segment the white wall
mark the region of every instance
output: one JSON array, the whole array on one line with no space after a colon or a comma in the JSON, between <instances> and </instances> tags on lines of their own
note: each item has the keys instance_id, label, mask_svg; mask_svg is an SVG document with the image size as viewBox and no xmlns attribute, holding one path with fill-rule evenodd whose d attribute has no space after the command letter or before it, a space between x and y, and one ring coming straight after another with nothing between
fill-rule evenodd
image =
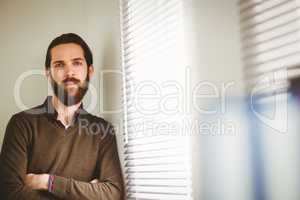
<instances>
[{"instance_id":1,"label":"white wall","mask_svg":"<svg viewBox=\"0 0 300 200\"><path fill-rule=\"evenodd\" d=\"M121 86L119 77L112 82L106 78L104 84L100 85L100 71L104 69L119 69L120 65L120 53L119 4L118 0L53 0L49 1L33 0L0 0L0 28L1 32L0 41L0 85L1 89L0 136L0 143L1 145L6 125L12 114L23 110L17 104L14 99L14 88L16 81L21 74L33 69L44 70L44 62L47 48L51 40L63 33L72 32L77 33L85 39L92 49L94 56L94 64L96 72L92 84L96 87L98 100L95 108L90 111L98 115L100 114L109 120L119 121L121 114L109 115L105 115L100 108L106 107L106 109L117 108L120 103L120 99L119 94ZM24 81L21 88L21 94L22 100L27 107L31 107L42 103L47 95L47 80L42 76L31 76ZM85 101L87 106L91 99L90 93Z\"/></svg>"},{"instance_id":2,"label":"white wall","mask_svg":"<svg viewBox=\"0 0 300 200\"><path fill-rule=\"evenodd\" d=\"M239 15L238 0L188 0L184 2L185 14L187 18L187 33L189 45L189 53L191 62L191 66L195 73L192 73L195 75L194 79L199 80L205 80L213 82L217 84L224 83L231 81L235 82L234 86L230 88L230 93L239 96L243 95L244 87L241 54L241 47L239 31Z\"/></svg>"}]
</instances>

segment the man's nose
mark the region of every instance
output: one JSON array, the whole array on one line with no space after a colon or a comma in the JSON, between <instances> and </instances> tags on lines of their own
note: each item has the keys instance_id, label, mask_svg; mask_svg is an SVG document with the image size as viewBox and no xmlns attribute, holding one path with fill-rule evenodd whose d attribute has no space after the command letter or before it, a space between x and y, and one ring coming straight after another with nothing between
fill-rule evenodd
<instances>
[{"instance_id":1,"label":"man's nose","mask_svg":"<svg viewBox=\"0 0 300 200\"><path fill-rule=\"evenodd\" d=\"M74 75L74 71L73 66L71 63L69 63L65 65L65 75L69 77Z\"/></svg>"}]
</instances>

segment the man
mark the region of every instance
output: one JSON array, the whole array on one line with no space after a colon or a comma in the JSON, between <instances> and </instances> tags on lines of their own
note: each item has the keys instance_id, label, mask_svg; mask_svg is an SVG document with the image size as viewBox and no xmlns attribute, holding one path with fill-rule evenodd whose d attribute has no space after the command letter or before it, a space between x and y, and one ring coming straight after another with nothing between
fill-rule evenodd
<instances>
[{"instance_id":1,"label":"man","mask_svg":"<svg viewBox=\"0 0 300 200\"><path fill-rule=\"evenodd\" d=\"M54 93L53 97L48 97L42 105L13 115L7 126L0 157L0 183L1 199L20 200L24 199L35 200L57 199L80 200L88 199L115 200L123 199L123 184L115 137L112 126L106 121L90 114L82 108L82 100L88 89L88 83L94 72L92 54L87 44L76 34L70 33L61 35L53 40L48 47L45 64L46 70L46 75L52 86Z\"/></svg>"}]
</instances>

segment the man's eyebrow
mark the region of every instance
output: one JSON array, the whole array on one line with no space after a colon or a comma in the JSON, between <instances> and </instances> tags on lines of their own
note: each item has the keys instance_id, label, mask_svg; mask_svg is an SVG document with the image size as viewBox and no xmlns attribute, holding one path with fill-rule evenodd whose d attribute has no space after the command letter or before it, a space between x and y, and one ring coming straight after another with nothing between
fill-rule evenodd
<instances>
[{"instance_id":1,"label":"man's eyebrow","mask_svg":"<svg viewBox=\"0 0 300 200\"><path fill-rule=\"evenodd\" d=\"M73 61L83 61L84 59L79 57L77 58L70 59ZM53 61L52 64L63 63L65 62L62 60L55 60L57 61Z\"/></svg>"},{"instance_id":2,"label":"man's eyebrow","mask_svg":"<svg viewBox=\"0 0 300 200\"><path fill-rule=\"evenodd\" d=\"M85 59L78 57L80 58L73 58L72 61L83 61Z\"/></svg>"},{"instance_id":3,"label":"man's eyebrow","mask_svg":"<svg viewBox=\"0 0 300 200\"><path fill-rule=\"evenodd\" d=\"M61 60L57 60L52 62L54 64L59 63L63 63L65 62Z\"/></svg>"}]
</instances>

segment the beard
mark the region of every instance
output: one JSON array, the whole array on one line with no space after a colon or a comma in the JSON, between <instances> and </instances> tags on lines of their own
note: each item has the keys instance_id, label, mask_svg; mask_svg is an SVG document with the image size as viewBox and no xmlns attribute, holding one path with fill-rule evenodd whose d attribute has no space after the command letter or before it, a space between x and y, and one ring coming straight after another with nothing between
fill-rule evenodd
<instances>
[{"instance_id":1,"label":"beard","mask_svg":"<svg viewBox=\"0 0 300 200\"><path fill-rule=\"evenodd\" d=\"M89 77L87 74L87 76L83 83L79 82L81 81L75 78L68 78L64 79L62 83L60 84L56 82L53 78L51 74L50 75L50 80L53 91L56 97L66 106L71 106L77 104L82 101L82 100L86 93L88 89L89 81ZM65 84L68 82L72 82L78 87L74 88L67 88Z\"/></svg>"}]
</instances>

